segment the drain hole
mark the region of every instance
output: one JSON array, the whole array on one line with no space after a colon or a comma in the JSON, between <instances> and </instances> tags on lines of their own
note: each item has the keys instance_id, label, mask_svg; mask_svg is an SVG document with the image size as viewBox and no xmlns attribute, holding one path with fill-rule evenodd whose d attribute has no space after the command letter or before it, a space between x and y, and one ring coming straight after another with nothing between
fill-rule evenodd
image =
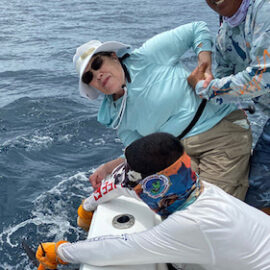
<instances>
[{"instance_id":1,"label":"drain hole","mask_svg":"<svg viewBox=\"0 0 270 270\"><path fill-rule=\"evenodd\" d=\"M117 219L118 224L119 223L125 223L129 222L130 218L129 216L125 215L122 216Z\"/></svg>"},{"instance_id":2,"label":"drain hole","mask_svg":"<svg viewBox=\"0 0 270 270\"><path fill-rule=\"evenodd\" d=\"M121 214L116 216L112 219L112 223L113 227L117 228L118 229L126 229L130 228L134 225L135 221L135 217L133 215L127 214Z\"/></svg>"}]
</instances>

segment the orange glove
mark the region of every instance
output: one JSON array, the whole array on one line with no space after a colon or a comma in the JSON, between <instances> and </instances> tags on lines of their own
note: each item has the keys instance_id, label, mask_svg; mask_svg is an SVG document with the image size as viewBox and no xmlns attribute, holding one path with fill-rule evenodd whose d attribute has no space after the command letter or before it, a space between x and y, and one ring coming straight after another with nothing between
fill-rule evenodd
<instances>
[{"instance_id":1,"label":"orange glove","mask_svg":"<svg viewBox=\"0 0 270 270\"><path fill-rule=\"evenodd\" d=\"M55 242L51 242L43 243L42 244L38 246L38 248L36 252L36 257L40 263L38 270L52 269L56 269L58 264L67 264L67 263L61 260L58 256L56 252L59 245L64 244L62 243L67 243L67 241L60 241L56 243Z\"/></svg>"},{"instance_id":2,"label":"orange glove","mask_svg":"<svg viewBox=\"0 0 270 270\"><path fill-rule=\"evenodd\" d=\"M90 226L93 214L93 211L87 211L83 208L82 204L81 204L78 209L78 212L77 225L82 228L86 231L88 231Z\"/></svg>"}]
</instances>

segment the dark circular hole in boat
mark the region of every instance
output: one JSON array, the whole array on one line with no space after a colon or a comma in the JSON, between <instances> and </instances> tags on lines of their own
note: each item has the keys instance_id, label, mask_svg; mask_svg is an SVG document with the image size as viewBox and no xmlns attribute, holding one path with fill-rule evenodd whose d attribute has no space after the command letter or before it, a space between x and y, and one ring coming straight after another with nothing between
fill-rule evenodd
<instances>
[{"instance_id":1,"label":"dark circular hole in boat","mask_svg":"<svg viewBox=\"0 0 270 270\"><path fill-rule=\"evenodd\" d=\"M130 218L129 216L125 215L122 216L117 219L118 224L119 223L125 223L129 222Z\"/></svg>"}]
</instances>

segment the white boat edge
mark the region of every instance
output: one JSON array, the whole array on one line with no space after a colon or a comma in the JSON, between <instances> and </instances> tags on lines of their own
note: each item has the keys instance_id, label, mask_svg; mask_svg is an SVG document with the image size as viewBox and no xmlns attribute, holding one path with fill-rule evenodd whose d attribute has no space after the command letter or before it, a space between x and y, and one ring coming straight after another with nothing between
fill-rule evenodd
<instances>
[{"instance_id":1,"label":"white boat edge","mask_svg":"<svg viewBox=\"0 0 270 270\"><path fill-rule=\"evenodd\" d=\"M138 200L122 196L106 203L99 205L94 214L92 220L90 229L87 238L91 238L103 235L119 235L125 233L130 233L143 231L153 227L157 224L161 222L161 218L152 211L142 202ZM157 264L135 265L131 265L99 266L95 266L83 264L80 266L80 270L104 270L102 269L111 270L168 270L166 264ZM132 226L133 220L134 217L134 223Z\"/></svg>"}]
</instances>

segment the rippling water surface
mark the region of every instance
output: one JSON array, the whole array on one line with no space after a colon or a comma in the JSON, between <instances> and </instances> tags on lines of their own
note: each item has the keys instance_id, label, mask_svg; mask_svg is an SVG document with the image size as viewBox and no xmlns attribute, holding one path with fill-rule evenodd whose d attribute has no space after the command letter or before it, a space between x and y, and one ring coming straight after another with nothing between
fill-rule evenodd
<instances>
[{"instance_id":1,"label":"rippling water surface","mask_svg":"<svg viewBox=\"0 0 270 270\"><path fill-rule=\"evenodd\" d=\"M122 150L122 145L111 130L106 129L97 123L96 116L100 100L91 103L79 96L77 76L71 60L77 46L91 39L110 40L118 40L138 47L147 39L158 33L198 19L206 21L214 35L218 27L218 16L209 9L203 0L179 1L174 0L168 1L133 0L129 1L115 0L93 1L70 0L60 1L37 1L1 0L0 5L0 125L0 269L33 269L21 247L21 241L25 236L33 247L42 241L56 241L64 238L73 241L86 238L86 234L76 227L77 208L82 199L93 191L88 181L89 174L100 164L118 156ZM255 138L266 118L258 112L252 119ZM196 58L188 53L184 61L190 69L195 66Z\"/></svg>"}]
</instances>

